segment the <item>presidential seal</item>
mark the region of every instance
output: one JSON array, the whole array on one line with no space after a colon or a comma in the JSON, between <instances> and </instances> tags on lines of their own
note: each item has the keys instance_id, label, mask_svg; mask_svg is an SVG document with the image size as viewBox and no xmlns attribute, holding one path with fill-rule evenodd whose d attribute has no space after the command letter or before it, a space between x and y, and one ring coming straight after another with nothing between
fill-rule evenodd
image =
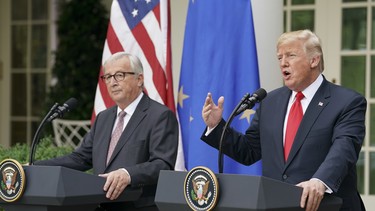
<instances>
[{"instance_id":1,"label":"presidential seal","mask_svg":"<svg viewBox=\"0 0 375 211\"><path fill-rule=\"evenodd\" d=\"M210 210L214 208L217 202L219 189L217 179L214 173L209 169L205 167L199 166L194 168L189 171L185 178L184 187L184 193L185 199L190 208L197 211L204 210Z\"/></svg>"},{"instance_id":2,"label":"presidential seal","mask_svg":"<svg viewBox=\"0 0 375 211\"><path fill-rule=\"evenodd\" d=\"M25 175L24 170L19 162L15 160L11 159L4 159L0 164L0 195L1 199L7 202L11 202L15 201L20 198L20 197L23 193L25 185Z\"/></svg>"}]
</instances>

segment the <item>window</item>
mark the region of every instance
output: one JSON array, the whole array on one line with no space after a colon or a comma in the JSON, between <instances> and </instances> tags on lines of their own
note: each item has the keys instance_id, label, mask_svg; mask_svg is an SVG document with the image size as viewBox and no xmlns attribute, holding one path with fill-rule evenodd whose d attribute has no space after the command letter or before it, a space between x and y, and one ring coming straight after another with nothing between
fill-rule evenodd
<instances>
[{"instance_id":1,"label":"window","mask_svg":"<svg viewBox=\"0 0 375 211\"><path fill-rule=\"evenodd\" d=\"M284 0L284 31L292 31L304 29L309 29L313 31L314 31L314 26L315 4L315 0Z\"/></svg>"},{"instance_id":2,"label":"window","mask_svg":"<svg viewBox=\"0 0 375 211\"><path fill-rule=\"evenodd\" d=\"M351 88L359 92L365 96L368 102L367 118L366 122L367 132L366 138L364 142L358 163L359 179L358 187L361 194L368 195L375 195L375 117L375 57L374 45L375 35L374 29L375 21L375 2L372 0L342 0L342 14L341 51L341 85Z\"/></svg>"},{"instance_id":3,"label":"window","mask_svg":"<svg viewBox=\"0 0 375 211\"><path fill-rule=\"evenodd\" d=\"M34 134L40 122L40 117L43 111L47 87L47 77L50 67L49 59L51 51L50 42L50 27L52 22L50 19L50 7L53 2L46 0L11 0L11 73L10 77L11 81L11 145L24 142L31 143Z\"/></svg>"}]
</instances>

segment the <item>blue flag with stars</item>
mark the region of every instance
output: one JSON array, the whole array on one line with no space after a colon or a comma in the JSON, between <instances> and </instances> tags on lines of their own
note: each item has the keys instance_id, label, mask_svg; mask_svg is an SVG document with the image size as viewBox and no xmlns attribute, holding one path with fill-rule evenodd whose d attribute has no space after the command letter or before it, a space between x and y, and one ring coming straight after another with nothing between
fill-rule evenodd
<instances>
[{"instance_id":1,"label":"blue flag with stars","mask_svg":"<svg viewBox=\"0 0 375 211\"><path fill-rule=\"evenodd\" d=\"M259 76L251 4L250 0L238 0L234 1L222 0L191 0L189 3L184 40L178 99L178 112L180 120L182 139L184 149L185 167L189 170L196 166L205 166L218 173L218 150L199 140L206 127L201 114L203 105L208 92L212 93L215 104L220 96L225 96L223 118L227 120L235 107L246 93L251 94L259 88ZM261 175L261 161L249 166L240 164L224 155L224 173ZM249 126L254 110L247 110L233 119L231 126L244 133Z\"/></svg>"}]
</instances>

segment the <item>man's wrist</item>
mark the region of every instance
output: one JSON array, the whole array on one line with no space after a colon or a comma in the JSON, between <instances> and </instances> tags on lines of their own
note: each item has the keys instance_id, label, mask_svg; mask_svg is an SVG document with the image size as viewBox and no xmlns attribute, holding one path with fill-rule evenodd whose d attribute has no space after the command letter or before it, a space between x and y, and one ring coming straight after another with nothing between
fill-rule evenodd
<instances>
[{"instance_id":1,"label":"man's wrist","mask_svg":"<svg viewBox=\"0 0 375 211\"><path fill-rule=\"evenodd\" d=\"M131 184L131 177L128 171L124 168L121 168L119 169L123 171L128 175L129 179L129 184Z\"/></svg>"},{"instance_id":2,"label":"man's wrist","mask_svg":"<svg viewBox=\"0 0 375 211\"><path fill-rule=\"evenodd\" d=\"M206 130L205 136L208 136L217 126L217 125L211 128L209 127L207 127L207 132Z\"/></svg>"},{"instance_id":3,"label":"man's wrist","mask_svg":"<svg viewBox=\"0 0 375 211\"><path fill-rule=\"evenodd\" d=\"M325 187L326 188L325 193L329 193L329 194L333 193L332 189L321 180L317 178L311 178L311 180L313 180L320 181Z\"/></svg>"}]
</instances>

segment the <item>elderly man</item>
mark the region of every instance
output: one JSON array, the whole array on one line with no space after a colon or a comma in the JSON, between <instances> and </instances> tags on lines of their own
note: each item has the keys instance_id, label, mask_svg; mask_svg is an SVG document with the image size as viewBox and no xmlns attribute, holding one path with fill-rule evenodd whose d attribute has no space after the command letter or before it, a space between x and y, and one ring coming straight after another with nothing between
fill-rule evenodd
<instances>
[{"instance_id":1,"label":"elderly man","mask_svg":"<svg viewBox=\"0 0 375 211\"><path fill-rule=\"evenodd\" d=\"M100 205L99 210L157 210L154 200L159 172L161 170L173 170L177 155L178 137L178 123L174 113L165 106L151 99L143 92L144 78L142 65L138 57L122 52L113 55L105 62L101 78L106 85L110 96L117 105L98 113L90 132L86 135L80 147L70 154L65 156L50 160L36 162L37 165L58 165L83 171L93 168L95 174L107 179L103 188L108 199L114 200L122 193L127 186L136 187L142 187L143 192L138 201L127 203L110 203Z\"/></svg>"}]
</instances>

